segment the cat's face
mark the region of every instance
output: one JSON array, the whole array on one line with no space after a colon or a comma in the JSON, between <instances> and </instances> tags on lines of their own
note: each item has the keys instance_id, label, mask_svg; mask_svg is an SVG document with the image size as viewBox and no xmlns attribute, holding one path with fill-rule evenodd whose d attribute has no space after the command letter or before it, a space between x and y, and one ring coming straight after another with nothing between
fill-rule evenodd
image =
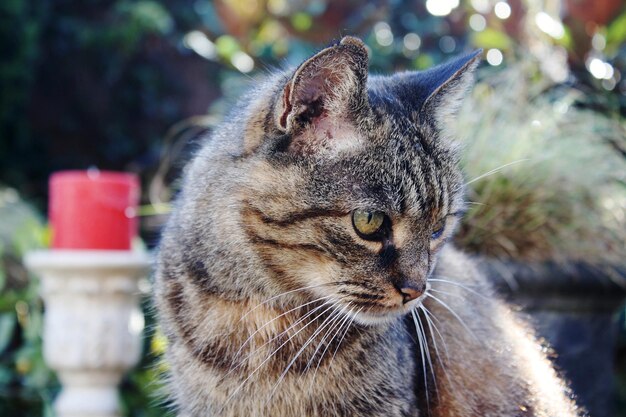
<instances>
[{"instance_id":1,"label":"cat's face","mask_svg":"<svg viewBox=\"0 0 626 417\"><path fill-rule=\"evenodd\" d=\"M476 56L466 57L426 73L407 73L367 80L367 54L361 41L345 37L341 43L323 51L303 64L286 84L281 84L269 112L248 126L246 140L250 161L241 195L242 206L240 223L247 237L267 269L277 292L309 288L297 294L333 303L361 323L372 324L394 319L416 307L424 297L438 253L454 229L463 208L463 184L455 153L441 133L441 124L451 114L471 78L470 74L476 63Z\"/></svg>"}]
</instances>

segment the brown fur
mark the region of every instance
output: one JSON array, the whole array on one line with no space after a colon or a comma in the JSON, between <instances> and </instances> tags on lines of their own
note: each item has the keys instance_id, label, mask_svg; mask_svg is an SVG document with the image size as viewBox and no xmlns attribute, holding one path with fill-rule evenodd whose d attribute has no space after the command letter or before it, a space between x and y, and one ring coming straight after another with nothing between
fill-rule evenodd
<instances>
[{"instance_id":1,"label":"brown fur","mask_svg":"<svg viewBox=\"0 0 626 417\"><path fill-rule=\"evenodd\" d=\"M183 189L161 242L155 294L161 324L170 344L167 357L172 369L169 387L181 414L191 416L564 416L580 414L531 331L493 294L487 282L466 257L445 245L463 209L463 182L453 141L446 137L443 123L450 117L470 82L475 55L424 74L408 73L367 80L367 53L359 39L346 38L303 63L297 70L276 75L256 89L233 114L232 121L220 127L189 166ZM357 235L350 216L354 209L377 210L386 214L391 228L384 240L368 240ZM403 299L403 287L423 294L411 302ZM420 350L419 335L426 339L427 351ZM433 233L445 223L443 235ZM422 322L423 331L411 319Z\"/></svg>"}]
</instances>

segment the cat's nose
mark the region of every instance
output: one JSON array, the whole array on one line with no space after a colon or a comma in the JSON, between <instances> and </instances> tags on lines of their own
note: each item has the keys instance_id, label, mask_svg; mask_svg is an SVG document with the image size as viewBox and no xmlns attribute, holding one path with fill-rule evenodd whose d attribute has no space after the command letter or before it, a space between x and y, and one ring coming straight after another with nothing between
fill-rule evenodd
<instances>
[{"instance_id":1,"label":"cat's nose","mask_svg":"<svg viewBox=\"0 0 626 417\"><path fill-rule=\"evenodd\" d=\"M407 303L420 297L424 293L425 289L425 285L403 284L398 289L401 294L403 298L403 304L407 304Z\"/></svg>"}]
</instances>

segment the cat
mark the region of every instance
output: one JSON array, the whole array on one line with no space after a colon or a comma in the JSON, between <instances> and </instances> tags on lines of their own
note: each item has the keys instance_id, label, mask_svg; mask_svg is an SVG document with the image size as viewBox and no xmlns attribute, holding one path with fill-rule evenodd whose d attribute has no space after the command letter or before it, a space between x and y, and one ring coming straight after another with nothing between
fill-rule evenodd
<instances>
[{"instance_id":1,"label":"cat","mask_svg":"<svg viewBox=\"0 0 626 417\"><path fill-rule=\"evenodd\" d=\"M164 334L168 338L169 389L180 416L499 416L571 417L583 414L530 329L493 293L487 280L470 260L448 242L464 210L464 179L458 167L459 153L448 127L471 84L480 51L421 72L404 72L388 76L368 76L368 51L360 39L346 36L292 70L272 75L248 94L204 144L186 170L183 185L160 243L155 284L155 302Z\"/></svg>"}]
</instances>

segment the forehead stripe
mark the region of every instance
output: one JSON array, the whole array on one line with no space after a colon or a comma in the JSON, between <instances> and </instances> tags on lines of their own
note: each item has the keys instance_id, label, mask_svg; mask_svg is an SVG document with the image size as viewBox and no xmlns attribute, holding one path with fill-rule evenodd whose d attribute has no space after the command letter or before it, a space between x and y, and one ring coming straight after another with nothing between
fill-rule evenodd
<instances>
[{"instance_id":1,"label":"forehead stripe","mask_svg":"<svg viewBox=\"0 0 626 417\"><path fill-rule=\"evenodd\" d=\"M255 207L248 201L244 201L245 206L244 211L247 211L253 214L261 221L266 224L269 224L277 226L289 226L293 224L315 218L326 217L341 217L347 215L347 212L316 207L312 207L296 212L287 214L279 218L275 218Z\"/></svg>"}]
</instances>

